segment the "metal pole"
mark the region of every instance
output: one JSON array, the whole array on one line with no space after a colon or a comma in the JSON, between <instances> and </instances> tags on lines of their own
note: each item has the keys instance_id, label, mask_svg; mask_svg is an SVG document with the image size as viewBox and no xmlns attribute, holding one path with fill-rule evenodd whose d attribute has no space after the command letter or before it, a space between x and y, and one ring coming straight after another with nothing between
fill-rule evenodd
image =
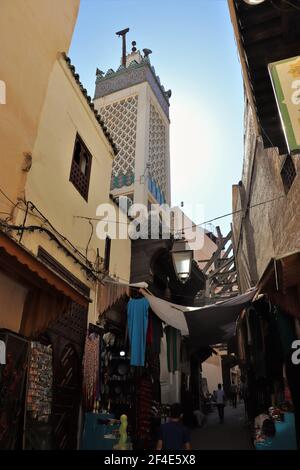
<instances>
[{"instance_id":1,"label":"metal pole","mask_svg":"<svg viewBox=\"0 0 300 470\"><path fill-rule=\"evenodd\" d=\"M126 35L129 31L129 28L126 28L126 29L116 32L116 35L120 36L118 37L122 36L122 62L121 62L124 67L126 67Z\"/></svg>"}]
</instances>

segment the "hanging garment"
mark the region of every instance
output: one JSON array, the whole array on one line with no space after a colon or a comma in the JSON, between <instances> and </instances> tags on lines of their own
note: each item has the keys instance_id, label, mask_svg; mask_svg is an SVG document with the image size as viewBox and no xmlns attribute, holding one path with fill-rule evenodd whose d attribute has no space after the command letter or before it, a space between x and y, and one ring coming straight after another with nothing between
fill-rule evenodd
<instances>
[{"instance_id":1,"label":"hanging garment","mask_svg":"<svg viewBox=\"0 0 300 470\"><path fill-rule=\"evenodd\" d=\"M172 402L175 403L179 403L180 401L181 383L181 375L180 371L176 370L174 374L174 380Z\"/></svg>"},{"instance_id":2,"label":"hanging garment","mask_svg":"<svg viewBox=\"0 0 300 470\"><path fill-rule=\"evenodd\" d=\"M130 299L127 305L127 314L128 328L129 338L131 350L131 355L130 364L133 366L144 366L145 360L146 337L148 324L148 314L149 304L148 299L142 298L140 299Z\"/></svg>"},{"instance_id":3,"label":"hanging garment","mask_svg":"<svg viewBox=\"0 0 300 470\"><path fill-rule=\"evenodd\" d=\"M279 334L282 346L283 353L285 358L289 357L291 353L291 346L296 337L293 320L290 316L283 314L277 306L274 307L274 312L278 329Z\"/></svg>"},{"instance_id":4,"label":"hanging garment","mask_svg":"<svg viewBox=\"0 0 300 470\"><path fill-rule=\"evenodd\" d=\"M274 307L269 311L268 311L266 315L267 325L265 341L266 352L265 355L267 376L270 383L274 382L275 380L279 380L282 375L282 369L284 357L277 324L276 319L274 313Z\"/></svg>"},{"instance_id":5,"label":"hanging garment","mask_svg":"<svg viewBox=\"0 0 300 470\"><path fill-rule=\"evenodd\" d=\"M158 353L160 353L161 345L161 339L163 335L162 321L154 314L152 316L152 339L153 337L152 344L152 348L153 352Z\"/></svg>"},{"instance_id":6,"label":"hanging garment","mask_svg":"<svg viewBox=\"0 0 300 470\"><path fill-rule=\"evenodd\" d=\"M167 383L169 379L169 374L167 360L167 344L166 335L164 331L161 340L160 363L160 382L163 383Z\"/></svg>"},{"instance_id":7,"label":"hanging garment","mask_svg":"<svg viewBox=\"0 0 300 470\"><path fill-rule=\"evenodd\" d=\"M146 339L147 344L151 346L153 341L153 313L149 312L148 315L148 323Z\"/></svg>"},{"instance_id":8,"label":"hanging garment","mask_svg":"<svg viewBox=\"0 0 300 470\"><path fill-rule=\"evenodd\" d=\"M167 341L167 350L168 364L168 368L169 372L174 372L179 369L180 361L180 352L181 336L179 330L176 329L170 326L165 328Z\"/></svg>"},{"instance_id":9,"label":"hanging garment","mask_svg":"<svg viewBox=\"0 0 300 470\"><path fill-rule=\"evenodd\" d=\"M83 365L83 403L86 410L89 411L93 410L95 401L97 397L97 393L99 377L99 336L92 333L92 334L86 336L85 348L84 352Z\"/></svg>"},{"instance_id":10,"label":"hanging garment","mask_svg":"<svg viewBox=\"0 0 300 470\"><path fill-rule=\"evenodd\" d=\"M149 376L151 380L152 384L153 398L155 401L160 402L160 360L159 353L155 352L152 351L154 350L147 350L147 354L148 372L150 372Z\"/></svg>"},{"instance_id":11,"label":"hanging garment","mask_svg":"<svg viewBox=\"0 0 300 470\"><path fill-rule=\"evenodd\" d=\"M252 337L250 323L249 319L250 313L249 311L246 311L245 320L246 318L247 332L247 339L248 345L251 345L252 343Z\"/></svg>"},{"instance_id":12,"label":"hanging garment","mask_svg":"<svg viewBox=\"0 0 300 470\"><path fill-rule=\"evenodd\" d=\"M300 319L296 318L294 318L295 328L295 332L297 340L298 339L300 339Z\"/></svg>"},{"instance_id":13,"label":"hanging garment","mask_svg":"<svg viewBox=\"0 0 300 470\"><path fill-rule=\"evenodd\" d=\"M244 331L244 324L245 320L243 319L238 322L236 332L237 336L238 356L240 361L242 362L246 362L246 354L245 343L246 341Z\"/></svg>"},{"instance_id":14,"label":"hanging garment","mask_svg":"<svg viewBox=\"0 0 300 470\"><path fill-rule=\"evenodd\" d=\"M251 306L247 311L248 324L247 328L251 327L250 328L251 336L251 343L252 359L255 372L256 379L262 378L266 378L266 369L265 354L264 345L262 324L260 316L258 312Z\"/></svg>"},{"instance_id":15,"label":"hanging garment","mask_svg":"<svg viewBox=\"0 0 300 470\"><path fill-rule=\"evenodd\" d=\"M182 344L181 351L181 372L187 375L191 375L190 358L190 354L188 346L188 344L183 342Z\"/></svg>"}]
</instances>

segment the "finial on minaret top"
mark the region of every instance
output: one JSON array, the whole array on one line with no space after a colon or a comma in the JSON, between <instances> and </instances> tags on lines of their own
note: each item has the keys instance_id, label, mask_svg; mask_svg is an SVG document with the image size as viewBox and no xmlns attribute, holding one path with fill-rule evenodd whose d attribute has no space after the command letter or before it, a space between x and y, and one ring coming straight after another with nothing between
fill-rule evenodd
<instances>
[{"instance_id":1,"label":"finial on minaret top","mask_svg":"<svg viewBox=\"0 0 300 470\"><path fill-rule=\"evenodd\" d=\"M96 68L96 76L102 78L104 76L104 72L102 71L98 68Z\"/></svg>"},{"instance_id":2,"label":"finial on minaret top","mask_svg":"<svg viewBox=\"0 0 300 470\"><path fill-rule=\"evenodd\" d=\"M129 28L127 28L120 31L116 32L116 36L117 34L120 38L122 35L122 62L121 62L124 67L126 67L126 35L129 31Z\"/></svg>"},{"instance_id":3,"label":"finial on minaret top","mask_svg":"<svg viewBox=\"0 0 300 470\"><path fill-rule=\"evenodd\" d=\"M144 57L148 57L152 52L152 50L145 48L143 49L144 55Z\"/></svg>"}]
</instances>

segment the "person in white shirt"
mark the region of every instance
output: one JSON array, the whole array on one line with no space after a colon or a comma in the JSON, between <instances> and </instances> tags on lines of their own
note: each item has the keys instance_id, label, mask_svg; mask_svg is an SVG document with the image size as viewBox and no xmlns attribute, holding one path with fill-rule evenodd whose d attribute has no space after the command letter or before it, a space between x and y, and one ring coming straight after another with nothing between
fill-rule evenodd
<instances>
[{"instance_id":1,"label":"person in white shirt","mask_svg":"<svg viewBox=\"0 0 300 470\"><path fill-rule=\"evenodd\" d=\"M222 389L222 385L220 384L218 384L218 389L216 392L216 402L219 416L220 422L221 423L225 422L224 421L224 415L225 397L224 390Z\"/></svg>"}]
</instances>

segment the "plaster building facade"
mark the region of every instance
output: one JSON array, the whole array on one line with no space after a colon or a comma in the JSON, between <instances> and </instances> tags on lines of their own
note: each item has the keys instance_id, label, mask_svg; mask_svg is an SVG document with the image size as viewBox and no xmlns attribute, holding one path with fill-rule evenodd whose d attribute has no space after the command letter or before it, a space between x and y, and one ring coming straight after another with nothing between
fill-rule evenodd
<instances>
[{"instance_id":1,"label":"plaster building facade","mask_svg":"<svg viewBox=\"0 0 300 470\"><path fill-rule=\"evenodd\" d=\"M16 243L13 251L20 247L33 262L42 263L41 269L50 268L49 276L45 275L50 284L87 309L89 322L96 323L98 317L96 297L98 273L103 272L106 242L96 236L96 223L88 222L84 217L95 218L98 205L102 203L110 204L113 209L119 209L109 197L111 168L117 149L109 134L104 130L98 114L95 110L68 57L59 51L68 49L76 19L79 1L68 1L62 10L53 7L53 3L45 2L43 8L37 3L28 4L24 15L36 20L34 28L26 35L24 22L20 25L14 42L5 41L1 73L7 85L7 105L2 106L0 111L6 124L0 131L3 135L0 146L2 167L0 186L1 192L1 243L3 254L7 255L7 244ZM17 279L11 271L7 260L5 270L1 270L1 297L2 301L1 326L28 335L36 333L34 326L21 321L31 287L19 275ZM130 272L130 240L110 240L110 259L105 274L128 281ZM33 80L27 80L28 88L25 94L20 92L24 83L12 68L10 57L13 52L13 47L17 48L15 66L19 66L26 75L29 65L24 50L31 50L30 60L39 63L39 72L32 66L29 74ZM13 32L22 16L13 3L5 4L7 18L11 19ZM48 23L43 41L39 40L43 23ZM20 42L19 37L22 33L26 40ZM44 318L38 330L46 325ZM49 281L53 273L58 279ZM20 94L20 99L17 106L16 100ZM36 318L36 327L40 321Z\"/></svg>"},{"instance_id":2,"label":"plaster building facade","mask_svg":"<svg viewBox=\"0 0 300 470\"><path fill-rule=\"evenodd\" d=\"M44 101L52 68L56 60L57 51L67 51L69 48L79 8L79 0L67 0L63 3L59 0L47 1L42 4L36 0L17 1L4 0L1 4L0 33L1 52L0 79L5 85L5 104L0 106L0 154L1 162L0 187L7 197L1 194L0 201L0 211L2 216L14 218L13 207L23 195L26 175L23 169L32 151L37 134L40 116Z\"/></svg>"},{"instance_id":3,"label":"plaster building facade","mask_svg":"<svg viewBox=\"0 0 300 470\"><path fill-rule=\"evenodd\" d=\"M80 1L70 0L65 1L29 1L4 2L1 13L1 61L0 76L6 85L6 104L0 106L0 153L1 163L0 190L0 337L6 346L7 367L5 376L8 383L15 383L15 389L6 394L0 405L1 423L5 423L0 439L0 449L27 448L77 449L78 445L78 422L82 384L81 368L87 329L96 324L101 308L103 290L100 286L102 280L112 278L129 282L131 249L130 239L98 239L96 220L97 208L102 203L118 209L110 197L110 179L113 160L117 153L117 147L102 122L66 53L70 44ZM24 400L26 384L25 378L31 351L35 346L51 355L52 400L48 410L51 420L41 429L40 423L26 420L26 433L23 420L26 413Z\"/></svg>"}]
</instances>

